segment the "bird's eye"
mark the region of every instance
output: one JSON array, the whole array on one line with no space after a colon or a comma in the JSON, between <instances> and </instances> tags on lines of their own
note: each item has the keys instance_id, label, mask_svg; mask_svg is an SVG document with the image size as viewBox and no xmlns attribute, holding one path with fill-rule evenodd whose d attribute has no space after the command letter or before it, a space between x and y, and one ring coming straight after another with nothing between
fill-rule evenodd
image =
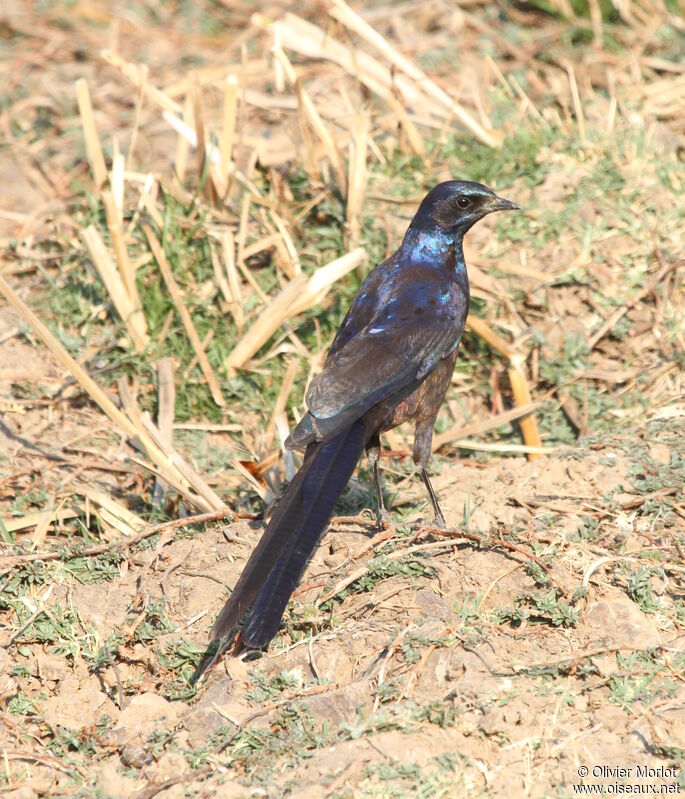
<instances>
[{"instance_id":1,"label":"bird's eye","mask_svg":"<svg viewBox=\"0 0 685 799\"><path fill-rule=\"evenodd\" d=\"M465 209L471 206L471 201L468 197L464 196L460 196L457 200L457 204L461 209Z\"/></svg>"}]
</instances>

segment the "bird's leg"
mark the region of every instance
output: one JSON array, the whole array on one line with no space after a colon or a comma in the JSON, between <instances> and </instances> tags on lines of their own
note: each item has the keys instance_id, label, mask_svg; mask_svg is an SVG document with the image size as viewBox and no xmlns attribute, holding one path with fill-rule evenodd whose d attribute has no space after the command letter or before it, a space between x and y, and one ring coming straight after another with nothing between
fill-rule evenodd
<instances>
[{"instance_id":1,"label":"bird's leg","mask_svg":"<svg viewBox=\"0 0 685 799\"><path fill-rule=\"evenodd\" d=\"M415 432L413 450L413 460L420 467L422 478L427 489L434 513L434 525L442 530L446 527L446 523L438 502L437 496L433 488L427 471L427 467L430 457L434 419L428 422L424 422L417 425Z\"/></svg>"},{"instance_id":2,"label":"bird's leg","mask_svg":"<svg viewBox=\"0 0 685 799\"><path fill-rule=\"evenodd\" d=\"M366 449L369 462L372 468L377 498L377 519L379 530L387 528L392 522L392 517L386 509L384 504L380 471L378 463L380 455L380 440L377 434L372 437L367 445Z\"/></svg>"},{"instance_id":3,"label":"bird's leg","mask_svg":"<svg viewBox=\"0 0 685 799\"><path fill-rule=\"evenodd\" d=\"M428 492L432 505L434 513L434 522L435 526L441 529L446 529L446 523L438 502L437 496L433 488L426 468L422 468L421 473L423 480Z\"/></svg>"}]
</instances>

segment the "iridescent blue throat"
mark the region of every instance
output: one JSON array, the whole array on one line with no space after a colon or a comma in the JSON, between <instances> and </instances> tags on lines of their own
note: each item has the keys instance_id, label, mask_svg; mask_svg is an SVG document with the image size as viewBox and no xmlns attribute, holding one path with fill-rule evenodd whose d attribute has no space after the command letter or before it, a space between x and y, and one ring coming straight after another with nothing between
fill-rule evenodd
<instances>
[{"instance_id":1,"label":"iridescent blue throat","mask_svg":"<svg viewBox=\"0 0 685 799\"><path fill-rule=\"evenodd\" d=\"M466 269L463 253L463 235L457 232L450 232L439 230L426 231L419 228L415 229L411 227L407 230L400 250L414 263L420 263L441 268L449 266L460 272Z\"/></svg>"}]
</instances>

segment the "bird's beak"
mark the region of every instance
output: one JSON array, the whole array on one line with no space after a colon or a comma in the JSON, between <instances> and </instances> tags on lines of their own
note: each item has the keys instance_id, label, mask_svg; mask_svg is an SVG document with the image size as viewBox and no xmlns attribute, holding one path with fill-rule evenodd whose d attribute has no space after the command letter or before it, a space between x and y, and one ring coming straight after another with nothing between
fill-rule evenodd
<instances>
[{"instance_id":1,"label":"bird's beak","mask_svg":"<svg viewBox=\"0 0 685 799\"><path fill-rule=\"evenodd\" d=\"M512 210L521 210L520 205L513 201L500 197L495 197L493 200L489 210L493 212L495 211Z\"/></svg>"}]
</instances>

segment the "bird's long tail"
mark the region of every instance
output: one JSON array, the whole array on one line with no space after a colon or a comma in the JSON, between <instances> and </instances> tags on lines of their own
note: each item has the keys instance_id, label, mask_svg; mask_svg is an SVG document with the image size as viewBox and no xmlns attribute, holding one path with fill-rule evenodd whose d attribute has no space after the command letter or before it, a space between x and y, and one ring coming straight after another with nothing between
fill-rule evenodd
<instances>
[{"instance_id":1,"label":"bird's long tail","mask_svg":"<svg viewBox=\"0 0 685 799\"><path fill-rule=\"evenodd\" d=\"M361 454L371 436L369 420L362 417L345 430L323 443L312 444L307 448L303 465L280 500L258 545L252 554L231 596L218 617L212 631L212 639L217 640L231 631L251 604L252 608L243 630L243 640L246 645L257 648L265 646L277 632L286 605L331 516L336 503L350 478Z\"/></svg>"}]
</instances>

